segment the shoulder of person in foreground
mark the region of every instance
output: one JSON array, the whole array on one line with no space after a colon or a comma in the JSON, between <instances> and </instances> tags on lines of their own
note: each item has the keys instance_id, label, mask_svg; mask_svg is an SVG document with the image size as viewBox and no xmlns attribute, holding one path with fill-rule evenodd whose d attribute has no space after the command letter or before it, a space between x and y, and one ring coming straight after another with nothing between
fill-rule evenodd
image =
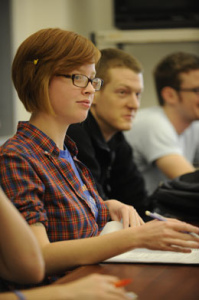
<instances>
[{"instance_id":1,"label":"shoulder of person in foreground","mask_svg":"<svg viewBox=\"0 0 199 300\"><path fill-rule=\"evenodd\" d=\"M44 274L44 263L37 241L28 225L17 210L6 196L2 189L0 187L0 227L4 229L0 231L0 247L1 251L0 262L0 276L5 279L19 283L36 283L40 282L43 278Z\"/></svg>"}]
</instances>

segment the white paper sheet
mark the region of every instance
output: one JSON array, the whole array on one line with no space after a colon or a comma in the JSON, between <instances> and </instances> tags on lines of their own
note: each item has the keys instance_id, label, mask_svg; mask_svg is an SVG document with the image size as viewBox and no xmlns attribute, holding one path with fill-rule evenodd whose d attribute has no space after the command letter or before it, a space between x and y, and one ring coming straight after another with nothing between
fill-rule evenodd
<instances>
[{"instance_id":1,"label":"white paper sheet","mask_svg":"<svg viewBox=\"0 0 199 300\"><path fill-rule=\"evenodd\" d=\"M137 248L106 260L104 261L111 263L115 262L120 263L158 263L185 264L199 264L199 249L193 249L191 253L184 253L168 251L151 250L142 248ZM123 227L121 223L116 221L111 221L113 222L108 222L101 233L102 234L106 234L114 231L121 230Z\"/></svg>"}]
</instances>

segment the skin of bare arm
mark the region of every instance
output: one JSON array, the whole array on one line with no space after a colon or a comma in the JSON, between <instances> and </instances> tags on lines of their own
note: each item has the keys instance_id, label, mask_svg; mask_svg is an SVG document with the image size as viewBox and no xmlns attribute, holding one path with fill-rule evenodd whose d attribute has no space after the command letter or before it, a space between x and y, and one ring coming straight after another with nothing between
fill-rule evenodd
<instances>
[{"instance_id":1,"label":"skin of bare arm","mask_svg":"<svg viewBox=\"0 0 199 300\"><path fill-rule=\"evenodd\" d=\"M159 169L169 178L172 179L186 173L193 172L195 171L195 169L192 164L189 163L183 156L175 154L171 154L160 158L156 160L156 164Z\"/></svg>"},{"instance_id":2,"label":"skin of bare arm","mask_svg":"<svg viewBox=\"0 0 199 300\"><path fill-rule=\"evenodd\" d=\"M26 290L22 291L23 295L25 296L27 300L33 300L37 299L48 300L94 300L92 299L99 300L108 300L106 299L115 300L125 300L129 299L125 294L125 290L121 288L117 288L113 285L118 279L117 277L97 274L93 274L86 277L67 284L53 285L45 287L37 288L30 290ZM0 294L0 300L15 300L17 296L13 293L8 293Z\"/></svg>"},{"instance_id":3,"label":"skin of bare arm","mask_svg":"<svg viewBox=\"0 0 199 300\"><path fill-rule=\"evenodd\" d=\"M99 236L84 239L72 240L50 243L48 239L45 227L40 223L31 226L34 233L37 238L41 248L46 265L46 273L49 275L65 271L68 268L81 265L93 264L98 263L113 256L117 255L135 248L146 248L160 250L178 251L183 252L191 252L190 248L199 248L199 239L183 232L184 231L199 233L199 228L186 223L171 219L166 222L162 222L154 220L137 227L131 227L115 232Z\"/></svg>"},{"instance_id":4,"label":"skin of bare arm","mask_svg":"<svg viewBox=\"0 0 199 300\"><path fill-rule=\"evenodd\" d=\"M0 191L0 259L0 276L8 280L20 283L36 283L40 282L43 278L44 274L44 263L37 241L30 228L20 214L15 208L10 201L5 195L1 188Z\"/></svg>"}]
</instances>

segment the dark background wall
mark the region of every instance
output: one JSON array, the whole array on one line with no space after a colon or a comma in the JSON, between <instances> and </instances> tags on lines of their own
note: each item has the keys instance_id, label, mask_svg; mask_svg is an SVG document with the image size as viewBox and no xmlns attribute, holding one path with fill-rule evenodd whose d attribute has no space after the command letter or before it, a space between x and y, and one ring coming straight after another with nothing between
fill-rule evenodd
<instances>
[{"instance_id":1,"label":"dark background wall","mask_svg":"<svg viewBox=\"0 0 199 300\"><path fill-rule=\"evenodd\" d=\"M13 133L14 123L14 113L13 92L11 78L11 35L10 12L10 0L0 0L0 141L2 137L11 135Z\"/></svg>"}]
</instances>

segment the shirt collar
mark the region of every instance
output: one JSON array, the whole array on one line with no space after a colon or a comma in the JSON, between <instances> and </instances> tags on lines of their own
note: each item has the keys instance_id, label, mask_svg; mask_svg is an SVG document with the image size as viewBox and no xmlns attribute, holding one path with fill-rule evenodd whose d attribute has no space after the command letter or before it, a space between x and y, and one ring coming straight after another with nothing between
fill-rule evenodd
<instances>
[{"instance_id":1,"label":"shirt collar","mask_svg":"<svg viewBox=\"0 0 199 300\"><path fill-rule=\"evenodd\" d=\"M17 132L21 135L22 135L31 140L34 140L35 143L46 152L47 152L56 156L60 156L59 155L60 150L59 149L53 140L50 138L43 132L35 126L31 124L27 121L21 121L18 123ZM72 156L77 156L78 151L76 145L72 140L70 137L66 136L65 139L64 143L70 152Z\"/></svg>"}]
</instances>

